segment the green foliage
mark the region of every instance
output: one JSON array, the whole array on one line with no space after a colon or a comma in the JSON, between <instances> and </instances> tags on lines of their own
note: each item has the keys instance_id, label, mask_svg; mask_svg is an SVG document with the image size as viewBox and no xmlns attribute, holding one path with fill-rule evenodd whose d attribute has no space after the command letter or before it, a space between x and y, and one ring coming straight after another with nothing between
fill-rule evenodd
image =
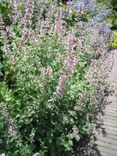
<instances>
[{"instance_id":1,"label":"green foliage","mask_svg":"<svg viewBox=\"0 0 117 156\"><path fill-rule=\"evenodd\" d=\"M24 12L25 11L25 7L23 3L19 3L18 8L19 11Z\"/></svg>"},{"instance_id":2,"label":"green foliage","mask_svg":"<svg viewBox=\"0 0 117 156\"><path fill-rule=\"evenodd\" d=\"M7 86L4 82L0 82L0 151L4 152L5 150L6 152L7 147L8 135L7 131L8 129L8 122L7 124L8 115L6 107L7 107L6 104L7 103L11 102L12 100L12 96L11 92L7 87Z\"/></svg>"},{"instance_id":3,"label":"green foliage","mask_svg":"<svg viewBox=\"0 0 117 156\"><path fill-rule=\"evenodd\" d=\"M112 12L112 13L110 17L110 23L111 23L113 27L112 26L113 29L117 29L117 12Z\"/></svg>"},{"instance_id":4,"label":"green foliage","mask_svg":"<svg viewBox=\"0 0 117 156\"><path fill-rule=\"evenodd\" d=\"M88 15L89 17L88 13L84 12L81 18L82 21L87 22L88 22L88 17L89 19Z\"/></svg>"},{"instance_id":5,"label":"green foliage","mask_svg":"<svg viewBox=\"0 0 117 156\"><path fill-rule=\"evenodd\" d=\"M116 0L111 0L111 4L114 10L117 11L117 4Z\"/></svg>"},{"instance_id":6,"label":"green foliage","mask_svg":"<svg viewBox=\"0 0 117 156\"><path fill-rule=\"evenodd\" d=\"M0 13L3 15L7 15L13 12L12 11L11 5L7 0L3 0L5 1L0 2Z\"/></svg>"},{"instance_id":7,"label":"green foliage","mask_svg":"<svg viewBox=\"0 0 117 156\"><path fill-rule=\"evenodd\" d=\"M114 35L111 47L111 49L117 49L117 31L114 31L113 33Z\"/></svg>"},{"instance_id":8,"label":"green foliage","mask_svg":"<svg viewBox=\"0 0 117 156\"><path fill-rule=\"evenodd\" d=\"M6 26L12 25L11 24L12 22L9 16L9 14L13 13L13 10L10 3L6 0L5 0L1 2L0 3L0 14L2 14L3 20Z\"/></svg>"}]
</instances>

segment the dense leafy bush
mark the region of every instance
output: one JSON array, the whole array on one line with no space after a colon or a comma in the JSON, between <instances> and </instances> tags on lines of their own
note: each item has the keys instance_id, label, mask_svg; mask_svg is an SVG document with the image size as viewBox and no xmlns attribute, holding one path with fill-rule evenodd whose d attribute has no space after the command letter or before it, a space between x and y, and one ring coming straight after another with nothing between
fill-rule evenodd
<instances>
[{"instance_id":1,"label":"dense leafy bush","mask_svg":"<svg viewBox=\"0 0 117 156\"><path fill-rule=\"evenodd\" d=\"M111 49L117 49L117 31L114 31L113 34L113 38L112 42Z\"/></svg>"},{"instance_id":2,"label":"dense leafy bush","mask_svg":"<svg viewBox=\"0 0 117 156\"><path fill-rule=\"evenodd\" d=\"M110 35L110 33L105 24L99 23L92 26L90 19L95 16L94 20L100 14L94 15L94 11L86 12L84 3L79 3L79 8L75 10L73 3L63 4L58 1L51 1L47 2L39 1L18 2L12 4L8 3L14 11L7 14L11 21L10 25L6 25L2 30L1 36L4 40L1 45L2 56L1 65L1 72L2 78L0 82L0 106L2 111L0 111L0 121L1 147L6 156L30 156L34 155L43 156L71 156L76 155L77 150L75 146L82 136L90 131L95 117L96 109L99 109L98 103L101 101L104 95L104 80L108 70L107 65L108 60L107 45ZM1 20L4 24L4 14L2 12ZM86 4L86 10L90 6Z\"/></svg>"},{"instance_id":3,"label":"dense leafy bush","mask_svg":"<svg viewBox=\"0 0 117 156\"><path fill-rule=\"evenodd\" d=\"M117 8L116 1L114 0L112 0L111 3L112 4L113 12L111 16L111 22L113 26L114 31L114 35L113 42L111 48L113 49L117 49Z\"/></svg>"},{"instance_id":4,"label":"dense leafy bush","mask_svg":"<svg viewBox=\"0 0 117 156\"><path fill-rule=\"evenodd\" d=\"M111 0L111 4L114 10L117 11L117 9L116 0Z\"/></svg>"},{"instance_id":5,"label":"dense leafy bush","mask_svg":"<svg viewBox=\"0 0 117 156\"><path fill-rule=\"evenodd\" d=\"M112 29L115 30L117 29L117 12L115 11L113 11L110 16L109 22L112 24Z\"/></svg>"}]
</instances>

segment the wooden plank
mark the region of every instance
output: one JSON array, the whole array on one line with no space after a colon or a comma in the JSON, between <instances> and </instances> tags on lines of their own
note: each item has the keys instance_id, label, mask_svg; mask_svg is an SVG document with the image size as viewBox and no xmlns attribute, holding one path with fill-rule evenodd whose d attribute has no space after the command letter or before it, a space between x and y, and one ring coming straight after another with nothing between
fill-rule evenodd
<instances>
[{"instance_id":1,"label":"wooden plank","mask_svg":"<svg viewBox=\"0 0 117 156\"><path fill-rule=\"evenodd\" d=\"M117 120L114 120L109 118L105 118L103 122L105 122L103 123L109 122L113 124L117 124Z\"/></svg>"},{"instance_id":2,"label":"wooden plank","mask_svg":"<svg viewBox=\"0 0 117 156\"><path fill-rule=\"evenodd\" d=\"M117 123L110 122L108 121L104 121L104 125L106 126L110 126L116 128L117 130Z\"/></svg>"},{"instance_id":3,"label":"wooden plank","mask_svg":"<svg viewBox=\"0 0 117 156\"><path fill-rule=\"evenodd\" d=\"M117 113L105 112L104 115L106 116L110 116L115 118L116 121L117 119Z\"/></svg>"},{"instance_id":4,"label":"wooden plank","mask_svg":"<svg viewBox=\"0 0 117 156\"><path fill-rule=\"evenodd\" d=\"M95 134L95 136L96 138L101 137L105 137L111 139L116 140L117 143L117 134L116 136L108 133L104 134L100 133L101 134Z\"/></svg>"},{"instance_id":5,"label":"wooden plank","mask_svg":"<svg viewBox=\"0 0 117 156\"><path fill-rule=\"evenodd\" d=\"M101 134L102 132L103 135L110 134L116 136L117 136L117 131L112 130L110 127L107 127L103 128L105 127L101 128L103 127L99 128L96 130L95 129L95 133L98 132L96 133Z\"/></svg>"},{"instance_id":6,"label":"wooden plank","mask_svg":"<svg viewBox=\"0 0 117 156\"><path fill-rule=\"evenodd\" d=\"M117 140L115 140L110 138L98 136L98 140L104 142L114 145L117 145Z\"/></svg>"},{"instance_id":7,"label":"wooden plank","mask_svg":"<svg viewBox=\"0 0 117 156\"><path fill-rule=\"evenodd\" d=\"M113 154L108 153L104 151L101 151L101 152L100 156L117 156L117 155L113 153Z\"/></svg>"},{"instance_id":8,"label":"wooden plank","mask_svg":"<svg viewBox=\"0 0 117 156\"><path fill-rule=\"evenodd\" d=\"M116 117L111 116L107 115L109 116L105 116L103 117L103 121L106 119L111 119L115 121L117 121L115 118Z\"/></svg>"},{"instance_id":9,"label":"wooden plank","mask_svg":"<svg viewBox=\"0 0 117 156\"><path fill-rule=\"evenodd\" d=\"M114 109L108 109L110 108L106 109L105 108L105 113L108 112L111 114L112 113L113 114L117 114L117 110L113 108Z\"/></svg>"},{"instance_id":10,"label":"wooden plank","mask_svg":"<svg viewBox=\"0 0 117 156\"><path fill-rule=\"evenodd\" d=\"M117 134L117 128L115 127L113 127L108 125L104 125L100 128L104 128L106 133L106 129L107 131L110 130L115 131Z\"/></svg>"},{"instance_id":11,"label":"wooden plank","mask_svg":"<svg viewBox=\"0 0 117 156\"><path fill-rule=\"evenodd\" d=\"M102 146L97 146L98 149L101 156L113 156L117 156L116 153L117 155L117 152L114 150L112 150ZM105 154L106 154L107 155L105 155Z\"/></svg>"},{"instance_id":12,"label":"wooden plank","mask_svg":"<svg viewBox=\"0 0 117 156\"><path fill-rule=\"evenodd\" d=\"M98 144L96 145L99 146L97 145L102 146L109 149L115 151L113 152L117 152L117 145L112 144L107 142L103 140L98 140L94 143Z\"/></svg>"}]
</instances>

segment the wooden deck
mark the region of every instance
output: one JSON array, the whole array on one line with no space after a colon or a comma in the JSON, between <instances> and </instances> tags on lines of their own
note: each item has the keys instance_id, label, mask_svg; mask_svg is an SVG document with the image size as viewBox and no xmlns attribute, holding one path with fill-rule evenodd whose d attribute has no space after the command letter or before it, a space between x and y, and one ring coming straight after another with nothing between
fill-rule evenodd
<instances>
[{"instance_id":1,"label":"wooden deck","mask_svg":"<svg viewBox=\"0 0 117 156\"><path fill-rule=\"evenodd\" d=\"M117 156L117 49L114 53L114 65L111 72L110 73L109 79L111 87L113 87L114 92L108 96L107 101L108 103L105 107L103 116L101 116L102 120L101 126L96 130L95 134L96 138L95 140L96 148L98 151L98 155L101 156Z\"/></svg>"}]
</instances>

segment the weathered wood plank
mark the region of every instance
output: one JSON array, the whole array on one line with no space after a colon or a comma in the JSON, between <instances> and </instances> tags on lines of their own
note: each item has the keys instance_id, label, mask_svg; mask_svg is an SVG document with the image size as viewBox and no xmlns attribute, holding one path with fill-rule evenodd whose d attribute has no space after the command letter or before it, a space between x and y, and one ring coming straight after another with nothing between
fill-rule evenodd
<instances>
[{"instance_id":1,"label":"weathered wood plank","mask_svg":"<svg viewBox=\"0 0 117 156\"><path fill-rule=\"evenodd\" d=\"M115 140L110 138L104 137L100 137L99 135L98 140L104 142L104 143L108 143L113 145L117 145L117 140Z\"/></svg>"},{"instance_id":2,"label":"weathered wood plank","mask_svg":"<svg viewBox=\"0 0 117 156\"><path fill-rule=\"evenodd\" d=\"M103 140L97 140L96 143L97 145L102 146L109 149L117 152L117 145L109 143Z\"/></svg>"},{"instance_id":3,"label":"weathered wood plank","mask_svg":"<svg viewBox=\"0 0 117 156\"><path fill-rule=\"evenodd\" d=\"M116 153L117 155L117 152L115 151L102 146L98 146L99 151L100 155L100 156L117 156Z\"/></svg>"},{"instance_id":4,"label":"weathered wood plank","mask_svg":"<svg viewBox=\"0 0 117 156\"><path fill-rule=\"evenodd\" d=\"M105 112L104 115L114 117L115 119L116 121L117 119L117 114L109 112Z\"/></svg>"},{"instance_id":5,"label":"weathered wood plank","mask_svg":"<svg viewBox=\"0 0 117 156\"><path fill-rule=\"evenodd\" d=\"M116 141L117 143L117 136L107 133L106 134L98 133L94 135L97 137L95 138L100 137L105 137Z\"/></svg>"},{"instance_id":6,"label":"weathered wood plank","mask_svg":"<svg viewBox=\"0 0 117 156\"><path fill-rule=\"evenodd\" d=\"M107 122L109 122L113 124L117 124L117 120L114 120L109 118L105 118L104 120L105 124Z\"/></svg>"},{"instance_id":7,"label":"weathered wood plank","mask_svg":"<svg viewBox=\"0 0 117 156\"><path fill-rule=\"evenodd\" d=\"M117 128L117 123L110 122L108 121L104 121L104 125L106 126L110 126L116 128Z\"/></svg>"}]
</instances>

